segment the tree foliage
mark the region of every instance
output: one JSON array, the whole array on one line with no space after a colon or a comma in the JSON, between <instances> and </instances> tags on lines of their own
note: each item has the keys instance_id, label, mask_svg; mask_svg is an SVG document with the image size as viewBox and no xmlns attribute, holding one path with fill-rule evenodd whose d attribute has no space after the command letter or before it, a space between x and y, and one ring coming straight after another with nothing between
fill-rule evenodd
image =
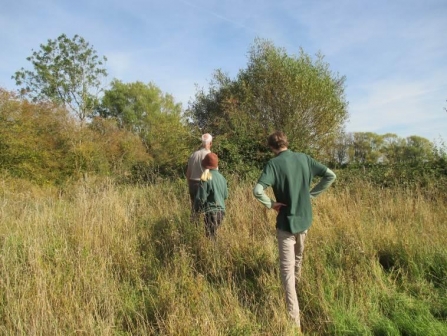
<instances>
[{"instance_id":1,"label":"tree foliage","mask_svg":"<svg viewBox=\"0 0 447 336\"><path fill-rule=\"evenodd\" d=\"M220 168L228 173L251 174L262 167L271 154L266 146L266 135L275 130L282 130L288 135L291 149L306 152L335 166L352 168L379 167L388 181L394 178L401 181L408 177L428 180L437 175L445 175L446 150L444 145L439 148L426 139L415 135L403 138L391 133L381 135L370 132L344 133L344 124L348 117L344 88L345 78L333 73L321 54L311 57L301 49L297 56L288 54L284 49L275 47L271 42L258 39L248 51L248 65L233 79L220 70L215 71L207 89L198 89L185 115L181 105L169 94L164 93L153 83L125 83L115 79L101 98L97 95L102 91L101 79L108 75L103 65L107 58L98 56L92 46L77 34L72 40L63 34L55 40L50 40L26 59L33 64L33 71L21 68L13 77L22 88L19 95L0 89L0 169L19 177L26 177L40 182L57 181L80 176L86 173L128 175L132 172L138 176L182 174L189 155L200 142L199 133L209 132L214 136L213 149L220 157Z\"/></svg>"},{"instance_id":2,"label":"tree foliage","mask_svg":"<svg viewBox=\"0 0 447 336\"><path fill-rule=\"evenodd\" d=\"M208 91L198 90L194 101L189 106L190 117L194 126L211 133L231 140L240 149L245 149L248 161L258 156L261 161L265 160L264 150L266 135L275 130L282 130L288 135L291 148L316 154L331 145L337 134L341 131L348 116L344 90L344 78L332 73L322 55L317 55L315 61L301 49L298 56L288 55L284 49L276 48L271 42L257 39L249 52L247 67L239 71L237 78L233 80L219 70L215 72ZM249 152L256 151L259 155Z\"/></svg>"},{"instance_id":3,"label":"tree foliage","mask_svg":"<svg viewBox=\"0 0 447 336\"><path fill-rule=\"evenodd\" d=\"M190 149L189 145L191 136L182 118L182 107L180 103L176 103L172 95L164 93L153 83L145 84L141 82L125 83L113 79L110 90L106 90L100 107L96 112L102 117L117 120L119 126L136 134L141 138L146 147L147 152L153 157L154 168L164 170L179 170L186 162Z\"/></svg>"},{"instance_id":4,"label":"tree foliage","mask_svg":"<svg viewBox=\"0 0 447 336\"><path fill-rule=\"evenodd\" d=\"M331 153L333 164L337 166L349 164L364 165L368 165L380 163L385 164L401 164L405 165L431 161L442 156L433 143L427 139L422 137L413 135L405 138L400 137L393 133L388 133L381 135L371 132L342 133L337 139Z\"/></svg>"},{"instance_id":5,"label":"tree foliage","mask_svg":"<svg viewBox=\"0 0 447 336\"><path fill-rule=\"evenodd\" d=\"M4 90L0 90L0 166L2 170L6 170L14 176L30 178L41 182L57 180L65 173L64 146L66 142L67 130L71 128L66 111L46 103L35 104L27 102L23 102L13 94Z\"/></svg>"},{"instance_id":6,"label":"tree foliage","mask_svg":"<svg viewBox=\"0 0 447 336\"><path fill-rule=\"evenodd\" d=\"M21 88L20 93L36 102L41 101L49 101L67 106L82 121L91 116L91 113L98 102L98 96L102 89L102 79L108 75L104 67L106 57L100 57L90 44L83 38L76 34L71 40L63 33L55 40L48 39L47 44L41 44L39 51L34 51L27 59L33 65L33 70L27 70L23 68L15 73L12 77Z\"/></svg>"},{"instance_id":7,"label":"tree foliage","mask_svg":"<svg viewBox=\"0 0 447 336\"><path fill-rule=\"evenodd\" d=\"M6 171L12 176L29 179L41 183L56 183L82 176L86 173L94 173L99 175L122 174L130 174L134 165L143 162L148 162L151 158L147 153L140 138L134 134L118 127L113 121L101 120L93 120L87 127L83 127L62 107L49 103L34 103L21 99L13 93L0 89L0 170Z\"/></svg>"},{"instance_id":8,"label":"tree foliage","mask_svg":"<svg viewBox=\"0 0 447 336\"><path fill-rule=\"evenodd\" d=\"M348 163L350 158L350 153L352 145L352 138L345 133L346 132L341 132L335 139L332 146L329 151L329 162L333 163L334 167L341 167Z\"/></svg>"},{"instance_id":9,"label":"tree foliage","mask_svg":"<svg viewBox=\"0 0 447 336\"><path fill-rule=\"evenodd\" d=\"M381 154L382 144L383 141L381 136L375 133L369 132L355 132L350 135L351 137L351 148L350 153L351 161L357 163L361 164L370 163L375 163L381 158Z\"/></svg>"},{"instance_id":10,"label":"tree foliage","mask_svg":"<svg viewBox=\"0 0 447 336\"><path fill-rule=\"evenodd\" d=\"M406 138L406 145L404 149L403 158L403 163L414 163L419 161L426 162L430 161L434 158L435 150L433 143L427 139L419 136L414 135Z\"/></svg>"}]
</instances>

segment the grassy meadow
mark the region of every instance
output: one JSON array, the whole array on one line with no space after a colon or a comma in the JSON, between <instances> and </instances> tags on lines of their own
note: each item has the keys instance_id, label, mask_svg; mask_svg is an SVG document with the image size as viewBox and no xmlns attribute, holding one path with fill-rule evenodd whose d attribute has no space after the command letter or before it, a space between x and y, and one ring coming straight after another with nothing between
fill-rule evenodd
<instances>
[{"instance_id":1,"label":"grassy meadow","mask_svg":"<svg viewBox=\"0 0 447 336\"><path fill-rule=\"evenodd\" d=\"M253 183L241 182L229 178L230 196L227 202L227 215L215 242L205 238L202 225L190 223L187 187L184 180L163 181L149 186L122 185L109 180L91 178L59 188L41 187L3 176L0 181L0 335L294 335L295 331L288 321L280 281L274 223L275 211L267 211L252 196ZM447 209L445 195L407 189L380 189L358 179L348 184L337 183L314 201L314 221L306 242L303 276L298 291L304 335L447 335Z\"/></svg>"}]
</instances>

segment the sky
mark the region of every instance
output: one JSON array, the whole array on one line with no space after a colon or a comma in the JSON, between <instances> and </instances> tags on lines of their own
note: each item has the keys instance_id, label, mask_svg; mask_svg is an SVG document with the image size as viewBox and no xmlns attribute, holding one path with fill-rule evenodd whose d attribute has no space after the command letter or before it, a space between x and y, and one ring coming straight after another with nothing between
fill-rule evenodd
<instances>
[{"instance_id":1,"label":"sky","mask_svg":"<svg viewBox=\"0 0 447 336\"><path fill-rule=\"evenodd\" d=\"M346 77L345 91L349 115L345 130L352 132L394 133L401 137L416 135L424 137L436 143L447 140L447 0L378 0L374 1L352 0L315 0L311 1L293 0L106 0L0 0L0 87L12 91L18 88L11 76L22 67L32 71L32 64L25 59L49 41L65 33L70 39L76 34L82 36L96 51L98 55L107 57L108 81L116 78L126 83L138 81L156 84L163 92L171 94L185 109L193 98L198 87L207 90L214 71L220 69L233 78L247 66L249 50L256 38L272 41L276 47L284 48L289 55L298 55L301 47L310 56L322 53L332 72Z\"/></svg>"}]
</instances>

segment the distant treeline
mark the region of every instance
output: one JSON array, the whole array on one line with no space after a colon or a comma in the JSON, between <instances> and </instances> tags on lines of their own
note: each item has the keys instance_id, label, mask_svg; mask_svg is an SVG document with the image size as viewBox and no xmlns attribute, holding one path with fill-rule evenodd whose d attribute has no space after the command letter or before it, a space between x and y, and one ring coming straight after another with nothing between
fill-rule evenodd
<instances>
[{"instance_id":1,"label":"distant treeline","mask_svg":"<svg viewBox=\"0 0 447 336\"><path fill-rule=\"evenodd\" d=\"M62 34L55 40L50 40L27 59L33 66L32 70L21 69L13 75L19 88L16 93L0 88L0 170L12 176L27 179L40 183L60 183L90 174L114 176L124 181L148 182L159 178L183 175L188 155L200 145L200 133L209 132L214 136L213 149L220 157L220 167L226 174L254 178L271 155L266 145L266 136L274 130L282 130L288 135L291 149L308 153L335 169L363 167L381 172L376 179L386 185L392 181L409 180L429 172L430 179L445 176L446 151L443 143L435 144L419 136L401 138L394 134L380 135L368 132L347 133L343 131L348 117L344 77L332 72L320 53L313 59L301 49L299 55L288 55L285 50L274 46L271 42L257 39L249 50L247 67L240 70L236 78L230 78L220 70L216 70L207 89L198 88L194 98L185 110L170 94L164 93L153 83L134 82L128 84L114 78L106 89L102 86L107 75L105 67L106 58L97 56L95 50L81 37L76 35L71 39ZM405 174L396 174L404 168Z\"/></svg>"},{"instance_id":2,"label":"distant treeline","mask_svg":"<svg viewBox=\"0 0 447 336\"><path fill-rule=\"evenodd\" d=\"M38 183L59 183L79 178L86 174L114 176L124 181L148 182L161 177L182 176L189 153L201 143L188 124L181 122L181 117L175 119L160 113L151 132L151 137L143 137L137 131L122 126L115 118L94 117L89 123L82 123L65 109L49 103L34 103L18 98L12 93L0 89L0 169L9 175L34 181ZM341 174L348 180L350 175L363 175L371 181L385 185L404 184L419 181L425 184L437 184L436 178L447 175L445 152L426 139L416 136L402 138L389 134L381 136L374 133L348 133L327 152L320 155L320 159L332 167L347 171ZM238 145L243 140L236 136L231 139L217 136L213 150L217 152L221 159L221 169L228 174L236 174L242 177L258 174L260 168L271 155L261 143L253 141Z\"/></svg>"}]
</instances>

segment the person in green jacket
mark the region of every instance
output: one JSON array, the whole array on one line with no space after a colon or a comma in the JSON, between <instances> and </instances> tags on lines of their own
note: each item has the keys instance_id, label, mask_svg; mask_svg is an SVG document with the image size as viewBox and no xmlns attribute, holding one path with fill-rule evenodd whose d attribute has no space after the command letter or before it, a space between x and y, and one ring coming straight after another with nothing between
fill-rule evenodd
<instances>
[{"instance_id":1,"label":"person in green jacket","mask_svg":"<svg viewBox=\"0 0 447 336\"><path fill-rule=\"evenodd\" d=\"M194 205L195 210L198 211L204 212L205 230L207 236L214 238L216 237L217 230L224 218L225 214L225 201L228 196L227 180L222 176L218 170L218 156L214 153L208 153L204 158L201 163L204 170L201 177L201 181L195 198Z\"/></svg>"},{"instance_id":2,"label":"person in green jacket","mask_svg":"<svg viewBox=\"0 0 447 336\"><path fill-rule=\"evenodd\" d=\"M284 132L276 131L268 137L268 146L275 155L265 166L261 175L253 191L255 198L268 208L277 210L276 225L276 232L278 244L280 263L280 273L285 293L288 313L301 331L299 306L295 286L296 282L300 279L305 238L312 221L312 212L311 199L319 195L332 184L336 176L329 168L303 153L294 152L288 149L288 141ZM267 187L272 187L275 200L269 198L264 191ZM311 183L315 176L321 177L318 183L311 189Z\"/></svg>"}]
</instances>

